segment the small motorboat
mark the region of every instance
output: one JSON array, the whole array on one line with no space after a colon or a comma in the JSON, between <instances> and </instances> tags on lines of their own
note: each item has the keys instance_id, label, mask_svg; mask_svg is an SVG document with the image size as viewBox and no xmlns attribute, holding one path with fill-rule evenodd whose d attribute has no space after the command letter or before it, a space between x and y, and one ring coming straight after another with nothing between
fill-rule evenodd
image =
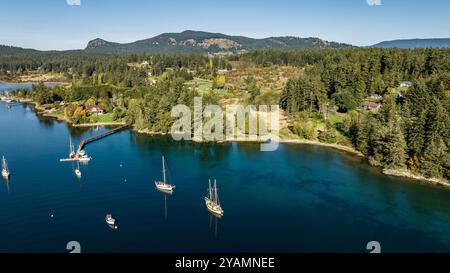
<instances>
[{"instance_id":1,"label":"small motorboat","mask_svg":"<svg viewBox=\"0 0 450 273\"><path fill-rule=\"evenodd\" d=\"M2 158L2 176L4 179L8 179L10 175L10 173L7 162L4 156Z\"/></svg>"},{"instance_id":2,"label":"small motorboat","mask_svg":"<svg viewBox=\"0 0 450 273\"><path fill-rule=\"evenodd\" d=\"M82 155L84 156L79 157L78 161L84 163L88 163L92 158L86 155Z\"/></svg>"},{"instance_id":3,"label":"small motorboat","mask_svg":"<svg viewBox=\"0 0 450 273\"><path fill-rule=\"evenodd\" d=\"M107 214L105 218L106 223L110 226L114 226L115 224L115 220L112 216L111 214Z\"/></svg>"}]
</instances>

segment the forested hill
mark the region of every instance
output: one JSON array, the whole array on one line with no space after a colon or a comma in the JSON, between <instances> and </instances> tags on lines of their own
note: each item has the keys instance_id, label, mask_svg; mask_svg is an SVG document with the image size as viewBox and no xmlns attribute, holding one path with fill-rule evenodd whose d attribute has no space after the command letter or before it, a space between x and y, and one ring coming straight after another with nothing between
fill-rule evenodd
<instances>
[{"instance_id":1,"label":"forested hill","mask_svg":"<svg viewBox=\"0 0 450 273\"><path fill-rule=\"evenodd\" d=\"M26 49L18 47L8 46L4 45L0 45L0 54L3 55L11 55L27 53L35 53L39 51L32 49Z\"/></svg>"},{"instance_id":2,"label":"forested hill","mask_svg":"<svg viewBox=\"0 0 450 273\"><path fill-rule=\"evenodd\" d=\"M287 36L285 37L273 37L261 39L256 39L240 36L230 36L225 34L194 31L185 31L181 33L165 33L152 38L124 44L109 42L99 38L92 40L88 44L85 50L106 53L113 53L130 52L134 53L141 52L177 52L206 53L229 52L248 51L266 49L296 49L317 48L321 49L330 48L341 48L350 47L352 45L333 42L329 42L318 38L303 38Z\"/></svg>"},{"instance_id":3,"label":"forested hill","mask_svg":"<svg viewBox=\"0 0 450 273\"><path fill-rule=\"evenodd\" d=\"M414 39L398 40L386 41L376 44L370 47L379 48L403 48L407 49L422 48L450 48L450 38L443 38L441 39Z\"/></svg>"}]
</instances>

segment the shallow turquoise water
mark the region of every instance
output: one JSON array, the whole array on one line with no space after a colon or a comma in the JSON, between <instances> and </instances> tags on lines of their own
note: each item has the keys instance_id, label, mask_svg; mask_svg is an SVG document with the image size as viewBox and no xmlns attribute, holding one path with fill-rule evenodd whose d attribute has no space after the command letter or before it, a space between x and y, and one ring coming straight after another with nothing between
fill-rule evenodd
<instances>
[{"instance_id":1,"label":"shallow turquoise water","mask_svg":"<svg viewBox=\"0 0 450 273\"><path fill-rule=\"evenodd\" d=\"M9 183L3 182L0 188L0 252L67 252L66 245L68 241L79 241L84 252L329 252L367 252L366 245L369 241L380 241L383 252L448 252L450 248L450 192L439 188L381 175L378 170L368 167L362 160L331 149L304 145L283 145L275 152L261 153L257 144L227 144L219 145L176 142L166 137L151 137L124 131L87 146L86 150L94 159L86 166L81 166L82 180L75 178L72 163L59 164L59 158L67 156L69 136L77 143L85 137L105 130L75 129L55 120L38 117L30 106L16 105L9 109L0 101L0 154L7 156L12 174ZM225 215L220 221L211 217L203 203L209 178L216 178ZM170 181L177 185L174 196L167 197L155 190L153 181L161 178L161 154L166 155ZM117 220L118 230L112 230L105 224L104 216L111 212Z\"/></svg>"}]
</instances>

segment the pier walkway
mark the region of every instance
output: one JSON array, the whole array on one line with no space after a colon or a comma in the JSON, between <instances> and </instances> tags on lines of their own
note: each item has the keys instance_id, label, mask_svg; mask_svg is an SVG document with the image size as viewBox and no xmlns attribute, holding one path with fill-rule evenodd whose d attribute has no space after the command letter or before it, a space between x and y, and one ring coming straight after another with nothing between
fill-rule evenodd
<instances>
[{"instance_id":1,"label":"pier walkway","mask_svg":"<svg viewBox=\"0 0 450 273\"><path fill-rule=\"evenodd\" d=\"M128 125L125 125L118 127L105 132L91 137L85 139L81 141L78 147L78 149L76 154L79 155L80 153L87 144L93 142L111 135L115 133L125 129L128 128Z\"/></svg>"}]
</instances>

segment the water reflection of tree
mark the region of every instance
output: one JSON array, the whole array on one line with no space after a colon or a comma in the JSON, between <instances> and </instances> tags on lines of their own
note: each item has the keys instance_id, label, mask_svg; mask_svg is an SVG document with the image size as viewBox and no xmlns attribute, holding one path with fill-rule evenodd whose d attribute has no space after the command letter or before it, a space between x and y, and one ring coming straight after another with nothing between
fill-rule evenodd
<instances>
[{"instance_id":1,"label":"water reflection of tree","mask_svg":"<svg viewBox=\"0 0 450 273\"><path fill-rule=\"evenodd\" d=\"M256 160L260 157L262 152L260 151L261 143L253 142L255 143L249 142L239 142L235 144L237 149L241 155L250 160Z\"/></svg>"},{"instance_id":2,"label":"water reflection of tree","mask_svg":"<svg viewBox=\"0 0 450 273\"><path fill-rule=\"evenodd\" d=\"M137 144L144 150L151 149L151 148L156 146L161 149L163 154L167 154L168 150L174 146L175 144L173 140L169 137L165 136L154 135L154 136L143 134L137 133L133 133L129 135L132 142Z\"/></svg>"},{"instance_id":3,"label":"water reflection of tree","mask_svg":"<svg viewBox=\"0 0 450 273\"><path fill-rule=\"evenodd\" d=\"M55 118L49 117L47 117L41 114L35 109L33 107L32 111L39 122L47 128L53 128L55 124L59 122ZM23 109L27 109L28 105L27 107L24 103Z\"/></svg>"},{"instance_id":4,"label":"water reflection of tree","mask_svg":"<svg viewBox=\"0 0 450 273\"><path fill-rule=\"evenodd\" d=\"M131 133L130 138L131 142L139 145L142 150L149 150L154 147L158 147L163 155L168 155L170 151L190 151L193 153L198 155L201 160L213 160L217 161L222 160L228 156L232 148L232 144L228 143L221 144L213 143L196 143L192 141L174 141L170 135L166 136L161 136L157 135L153 136L143 134L135 133Z\"/></svg>"},{"instance_id":5,"label":"water reflection of tree","mask_svg":"<svg viewBox=\"0 0 450 273\"><path fill-rule=\"evenodd\" d=\"M196 153L198 153L200 159L203 160L211 160L220 161L224 159L225 158L227 158L231 150L232 145L229 143L220 144L214 143L193 143L194 148Z\"/></svg>"},{"instance_id":6,"label":"water reflection of tree","mask_svg":"<svg viewBox=\"0 0 450 273\"><path fill-rule=\"evenodd\" d=\"M75 127L68 125L67 126L68 130L70 134L73 138L80 138L88 132L92 130L92 128L90 127Z\"/></svg>"}]
</instances>

